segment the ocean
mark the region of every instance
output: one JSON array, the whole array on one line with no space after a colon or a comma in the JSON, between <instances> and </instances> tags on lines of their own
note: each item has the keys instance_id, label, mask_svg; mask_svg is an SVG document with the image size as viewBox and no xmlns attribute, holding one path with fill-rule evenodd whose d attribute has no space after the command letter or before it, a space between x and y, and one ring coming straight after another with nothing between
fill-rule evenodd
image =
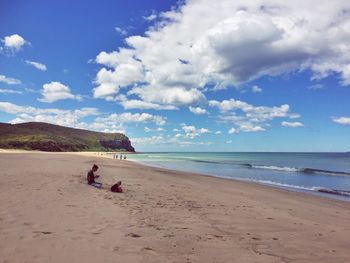
<instances>
[{"instance_id":1,"label":"ocean","mask_svg":"<svg viewBox=\"0 0 350 263\"><path fill-rule=\"evenodd\" d=\"M203 174L211 176L254 182L266 185L330 197L350 201L350 153L294 153L246 152L242 153L234 152L206 152L202 153L194 152L154 152L150 153L129 154L127 159L151 166L183 171Z\"/></svg>"}]
</instances>

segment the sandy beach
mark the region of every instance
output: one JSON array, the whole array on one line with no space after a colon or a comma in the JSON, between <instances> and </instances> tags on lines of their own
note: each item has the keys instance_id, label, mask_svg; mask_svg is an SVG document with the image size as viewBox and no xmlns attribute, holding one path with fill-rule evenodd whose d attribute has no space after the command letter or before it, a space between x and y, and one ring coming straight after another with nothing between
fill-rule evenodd
<instances>
[{"instance_id":1,"label":"sandy beach","mask_svg":"<svg viewBox=\"0 0 350 263\"><path fill-rule=\"evenodd\" d=\"M18 152L10 153L3 151L0 155L0 262L185 262L346 262L350 262L350 202L340 201L248 183L143 166L129 161L109 159L93 155ZM100 180L107 188L118 180L122 180L125 192L121 194L112 193L105 189L97 189L86 184L86 173L95 162L99 167Z\"/></svg>"}]
</instances>

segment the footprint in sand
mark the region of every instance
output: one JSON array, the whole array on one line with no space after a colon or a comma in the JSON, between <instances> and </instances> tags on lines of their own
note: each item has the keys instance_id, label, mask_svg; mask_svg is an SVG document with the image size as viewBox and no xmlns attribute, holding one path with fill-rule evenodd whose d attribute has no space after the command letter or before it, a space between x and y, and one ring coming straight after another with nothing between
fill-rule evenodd
<instances>
[{"instance_id":1,"label":"footprint in sand","mask_svg":"<svg viewBox=\"0 0 350 263\"><path fill-rule=\"evenodd\" d=\"M49 235L47 234L52 234L52 232L50 231L33 231L34 235L33 234L32 238L36 238L40 236L40 234Z\"/></svg>"},{"instance_id":2,"label":"footprint in sand","mask_svg":"<svg viewBox=\"0 0 350 263\"><path fill-rule=\"evenodd\" d=\"M142 236L134 233L130 233L125 236L135 238L139 238Z\"/></svg>"},{"instance_id":3,"label":"footprint in sand","mask_svg":"<svg viewBox=\"0 0 350 263\"><path fill-rule=\"evenodd\" d=\"M156 254L156 253L152 248L148 247L144 247L143 249L142 247L142 250L148 253Z\"/></svg>"},{"instance_id":4,"label":"footprint in sand","mask_svg":"<svg viewBox=\"0 0 350 263\"><path fill-rule=\"evenodd\" d=\"M112 251L116 252L120 250L120 247L117 246L113 248Z\"/></svg>"}]
</instances>

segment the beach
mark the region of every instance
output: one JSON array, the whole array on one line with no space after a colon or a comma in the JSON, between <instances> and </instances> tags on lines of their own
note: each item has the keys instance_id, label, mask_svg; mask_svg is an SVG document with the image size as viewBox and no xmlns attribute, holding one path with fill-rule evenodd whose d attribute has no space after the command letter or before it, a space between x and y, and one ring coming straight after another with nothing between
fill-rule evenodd
<instances>
[{"instance_id":1,"label":"beach","mask_svg":"<svg viewBox=\"0 0 350 263\"><path fill-rule=\"evenodd\" d=\"M350 203L256 184L150 167L128 161L101 157L95 154L46 153L36 152L17 152L1 151L0 156L1 173L0 178L0 262L207 262L350 262L350 225ZM95 162L100 168L97 173L101 175L100 181L105 185L105 189L97 189L86 184L86 174ZM109 186L122 179L124 194L109 192Z\"/></svg>"}]
</instances>

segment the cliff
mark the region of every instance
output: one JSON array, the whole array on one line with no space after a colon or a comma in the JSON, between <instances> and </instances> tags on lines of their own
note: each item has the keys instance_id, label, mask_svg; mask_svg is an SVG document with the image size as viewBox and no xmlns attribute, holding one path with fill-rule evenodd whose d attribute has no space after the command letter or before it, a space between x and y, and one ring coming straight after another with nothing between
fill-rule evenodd
<instances>
[{"instance_id":1,"label":"cliff","mask_svg":"<svg viewBox=\"0 0 350 263\"><path fill-rule=\"evenodd\" d=\"M120 133L104 133L72 128L40 122L27 122L29 123L13 124L0 123L0 148L11 149L16 149L37 150L54 152L75 151L126 151L133 152L135 151L128 137Z\"/></svg>"}]
</instances>

